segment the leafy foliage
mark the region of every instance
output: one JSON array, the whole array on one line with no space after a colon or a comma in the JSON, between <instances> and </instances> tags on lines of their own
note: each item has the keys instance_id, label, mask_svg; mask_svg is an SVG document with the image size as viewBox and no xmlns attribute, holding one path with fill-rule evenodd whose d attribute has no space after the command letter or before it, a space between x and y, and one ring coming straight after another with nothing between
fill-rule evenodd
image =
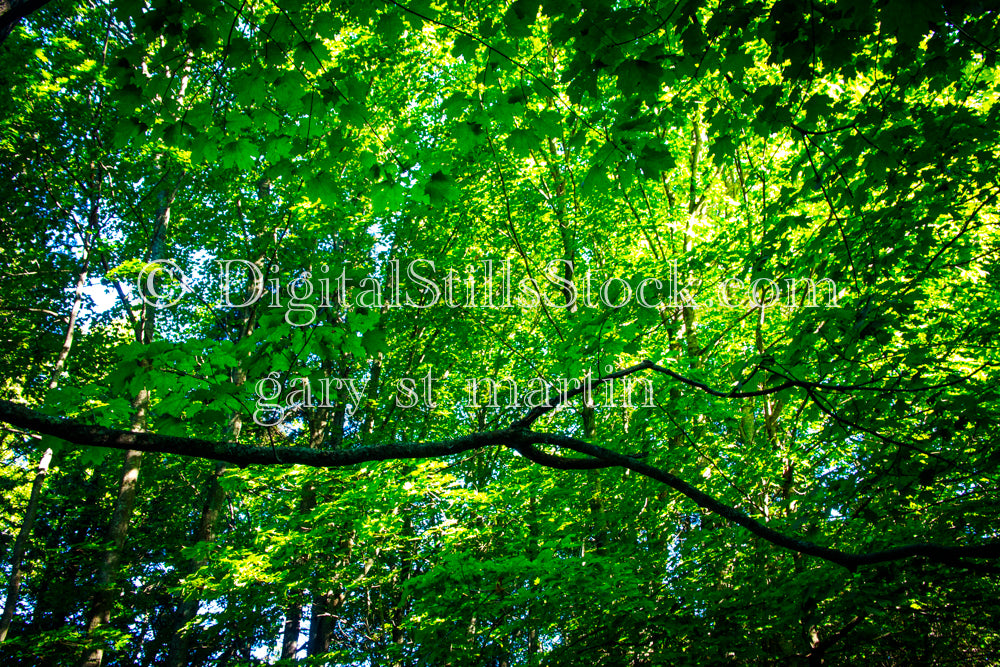
<instances>
[{"instance_id":1,"label":"leafy foliage","mask_svg":"<svg viewBox=\"0 0 1000 667\"><path fill-rule=\"evenodd\" d=\"M548 2L255 0L239 3L104 1L47 4L22 19L5 40L0 122L0 298L4 498L0 520L5 572L25 579L9 636L0 648L6 664L77 664L84 647L103 647L97 664L671 665L676 664L994 664L997 660L998 347L998 31L996 10L982 2ZM11 556L41 451L56 450L23 566ZM145 450L134 507L121 518L121 455L138 442ZM93 628L91 601L114 589L110 616ZM139 297L151 287L179 302L154 310ZM79 276L88 280L79 320L70 317ZM557 394L586 378L606 378L588 393ZM179 271L150 272L147 261L170 259ZM120 549L113 539L115 525L129 528Z\"/></svg>"}]
</instances>

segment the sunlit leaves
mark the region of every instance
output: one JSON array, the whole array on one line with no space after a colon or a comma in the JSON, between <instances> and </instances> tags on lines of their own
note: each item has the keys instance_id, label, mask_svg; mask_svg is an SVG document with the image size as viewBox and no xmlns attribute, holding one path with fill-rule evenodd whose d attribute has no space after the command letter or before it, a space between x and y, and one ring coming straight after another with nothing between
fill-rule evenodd
<instances>
[{"instance_id":1,"label":"sunlit leaves","mask_svg":"<svg viewBox=\"0 0 1000 667\"><path fill-rule=\"evenodd\" d=\"M966 625L933 611L994 590L947 569L949 591L922 560L852 574L772 546L636 474L547 470L500 446L446 459L384 463L360 470L308 471L280 465L282 448L386 447L508 427L525 414L526 382L569 383L651 359L689 380L649 372L651 405L626 404L617 381L540 418L535 428L591 440L661 467L793 538L860 552L912 542L977 543L991 537L990 498L996 475L995 420L996 116L992 18L916 3L757 3L612 5L521 1L474 7L466 2L136 4L122 0L109 32L104 5L78 7L81 24L18 31L2 137L10 206L4 245L5 369L35 397L61 334L66 296L93 200L102 237L98 253L126 290L147 254L163 183L177 188L166 245L184 264L201 299L158 312L154 344L126 346L129 326L121 308L90 314L81 354L48 409L127 428L136 391L151 392L149 429L271 448L274 467L225 472L218 545L192 540L213 465L164 456L145 468L121 627L170 627L162 618L181 599L199 599L200 646L268 648L293 607L339 622L326 662L362 663L376 655L412 662L592 664L800 661L862 609L867 615L840 646L851 663L925 661L912 636L945 638ZM218 306L217 259L242 258L261 270L259 301L236 309ZM46 511L53 548L35 554L32 596L72 549L56 511ZM92 469L109 489L117 460L70 450L61 490ZM254 421L257 381L270 376L287 421L270 429ZM469 403L468 379L509 381L492 406ZM302 382L332 385L330 405L305 405ZM401 379L419 386L419 405L400 407ZM440 294L407 276L410 261L437 281ZM752 300L790 283L796 291L766 306ZM34 444L13 433L3 445L21 458ZM335 612L321 609L315 595L342 596ZM506 304L505 270L513 297L536 296L535 302ZM69 505L102 505L62 491ZM49 263L43 290L30 282ZM245 274L233 296L253 291ZM341 269L348 299L336 292Z\"/></svg>"}]
</instances>

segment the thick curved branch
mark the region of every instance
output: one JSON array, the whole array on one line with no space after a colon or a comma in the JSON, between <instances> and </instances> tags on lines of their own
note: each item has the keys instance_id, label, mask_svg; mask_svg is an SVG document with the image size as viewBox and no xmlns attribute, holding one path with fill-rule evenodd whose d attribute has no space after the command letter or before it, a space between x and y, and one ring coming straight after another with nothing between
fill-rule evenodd
<instances>
[{"instance_id":1,"label":"thick curved branch","mask_svg":"<svg viewBox=\"0 0 1000 667\"><path fill-rule=\"evenodd\" d=\"M590 470L616 467L613 463L607 462L600 459L590 458L562 457L543 452L529 443L510 444L510 447L530 461L548 467L561 470ZM544 434L531 434L535 436Z\"/></svg>"},{"instance_id":2,"label":"thick curved branch","mask_svg":"<svg viewBox=\"0 0 1000 667\"><path fill-rule=\"evenodd\" d=\"M340 450L322 450L300 447L274 448L112 429L42 414L16 403L0 399L0 421L35 432L56 437L79 445L167 453L229 462L242 466L252 465L295 464L326 468L340 467L368 462L446 456L483 448L501 446L515 450L533 462L553 468L571 470L622 467L670 486L704 508L715 513L779 547L821 558L853 570L861 566L918 556L945 562L966 558L1000 558L1000 542L966 547L947 547L931 544L913 544L877 552L853 554L822 546L777 532L738 509L725 504L668 472L642 462L639 458L622 454L570 437L515 428L469 435L438 442L391 444ZM542 452L535 445L544 445L573 450L590 458L561 457Z\"/></svg>"},{"instance_id":3,"label":"thick curved branch","mask_svg":"<svg viewBox=\"0 0 1000 667\"><path fill-rule=\"evenodd\" d=\"M532 461L549 467L567 470L583 470L613 467L614 463L591 457L583 458L561 457L539 451L534 444L556 444L549 435L519 429L494 431L462 436L441 442L397 443L349 449L327 450L299 447L278 448L244 445L228 442L117 430L42 414L16 403L0 399L0 421L32 431L56 437L78 445L159 452L227 462L242 466L252 465L299 464L313 467L334 468L375 461L440 457L488 447L509 447Z\"/></svg>"},{"instance_id":4,"label":"thick curved branch","mask_svg":"<svg viewBox=\"0 0 1000 667\"><path fill-rule=\"evenodd\" d=\"M510 446L510 440L506 431L480 433L440 442L410 443L397 443L352 449L324 450L301 447L273 448L150 433L140 433L108 428L42 414L8 400L0 400L0 421L29 430L59 438L78 445L168 453L227 462L242 466L252 465L299 464L315 467L341 467L365 462L445 456L492 446Z\"/></svg>"},{"instance_id":5,"label":"thick curved branch","mask_svg":"<svg viewBox=\"0 0 1000 667\"><path fill-rule=\"evenodd\" d=\"M631 457L572 438L547 434L546 441L550 444L568 448L608 462L661 482L683 494L700 506L748 530L752 533L778 546L801 553L819 557L852 570L863 565L868 565L914 557L924 557L935 561L952 562L964 558L1000 558L1000 540L976 546L950 547L924 543L907 545L881 551L858 554L854 554L800 540L778 532L755 520L737 508L724 504L674 475Z\"/></svg>"}]
</instances>

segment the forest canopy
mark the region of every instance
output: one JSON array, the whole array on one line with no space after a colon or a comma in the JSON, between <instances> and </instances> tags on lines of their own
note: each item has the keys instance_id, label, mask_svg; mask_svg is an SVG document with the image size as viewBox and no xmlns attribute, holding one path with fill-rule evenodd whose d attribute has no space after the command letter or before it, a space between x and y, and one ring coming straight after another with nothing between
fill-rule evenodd
<instances>
[{"instance_id":1,"label":"forest canopy","mask_svg":"<svg viewBox=\"0 0 1000 667\"><path fill-rule=\"evenodd\" d=\"M3 664L97 667L177 665L987 665L1000 663L998 566L1000 303L998 12L987 2L748 1L454 0L313 1L309 0L0 0L0 487L0 568L6 590L0 640Z\"/></svg>"}]
</instances>

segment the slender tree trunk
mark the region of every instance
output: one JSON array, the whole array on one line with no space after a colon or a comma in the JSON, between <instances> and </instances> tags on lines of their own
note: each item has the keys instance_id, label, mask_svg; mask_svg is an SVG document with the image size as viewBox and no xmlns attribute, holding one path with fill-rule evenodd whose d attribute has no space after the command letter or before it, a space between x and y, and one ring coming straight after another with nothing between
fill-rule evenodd
<instances>
[{"instance_id":1,"label":"slender tree trunk","mask_svg":"<svg viewBox=\"0 0 1000 667\"><path fill-rule=\"evenodd\" d=\"M343 603L344 593L336 593L320 582L322 592L314 592L311 606L309 643L307 652L309 656L319 656L328 653L332 639L334 626L330 615ZM318 447L325 439L327 435L339 447L344 437L344 397L341 397L340 405L334 412L333 424L323 416L320 430L313 429L312 447ZM308 488L308 495L303 495L303 513L308 500L309 511L316 507L316 489L311 484Z\"/></svg>"},{"instance_id":2,"label":"slender tree trunk","mask_svg":"<svg viewBox=\"0 0 1000 667\"><path fill-rule=\"evenodd\" d=\"M292 600L286 609L282 643L282 659L294 660L297 651L303 613L303 599L306 594L305 590L294 590L291 594ZM316 500L315 489L310 483L303 487L300 497L299 510L300 515L307 515L314 509ZM310 633L310 646L313 632L311 628Z\"/></svg>"},{"instance_id":3,"label":"slender tree trunk","mask_svg":"<svg viewBox=\"0 0 1000 667\"><path fill-rule=\"evenodd\" d=\"M286 611L286 620L284 628L282 658L294 659L297 649L303 615L303 601L306 597L306 590L297 590L292 592L292 600ZM320 408L317 413L310 416L310 437L309 446L315 448L321 446L329 424L327 409ZM316 507L316 490L313 484L305 484L301 491L299 506L299 515L306 516ZM314 600L311 611L310 628L307 650L308 655L312 655L316 644L315 638L323 612Z\"/></svg>"},{"instance_id":4,"label":"slender tree trunk","mask_svg":"<svg viewBox=\"0 0 1000 667\"><path fill-rule=\"evenodd\" d=\"M105 554L97 579L97 587L86 629L88 635L93 635L98 628L109 623L116 593L113 584L113 578L118 572L130 517L133 509L137 490L138 475L141 462L142 452L135 450L128 450L125 456L118 495L109 531L112 544ZM81 667L100 667L103 660L103 647L97 647L86 649L80 663ZM144 388L135 403L137 410L133 422L133 430L139 430L138 425L144 423L148 398L148 393Z\"/></svg>"},{"instance_id":5,"label":"slender tree trunk","mask_svg":"<svg viewBox=\"0 0 1000 667\"><path fill-rule=\"evenodd\" d=\"M227 463L219 462L208 480L199 524L194 537L194 543L215 541L217 524L225 501L226 494L219 481L227 469ZM172 624L166 625L172 633L166 664L169 667L181 667L188 663L192 634L187 625L196 617L200 603L199 599L194 597L180 602ZM238 413L232 413L227 426L228 439L233 442L238 442L242 431L242 416ZM255 316L253 312L240 328L236 338L237 342L250 335L256 326ZM185 564L182 576L191 576L206 563L205 559L192 559ZM246 382L246 372L238 366L231 371L230 380L236 387L240 387ZM250 290L250 278L243 291Z\"/></svg>"},{"instance_id":6,"label":"slender tree trunk","mask_svg":"<svg viewBox=\"0 0 1000 667\"><path fill-rule=\"evenodd\" d=\"M36 596L34 608L32 613L31 634L57 629L66 626L74 605L77 601L63 592L73 588L86 560L84 546L96 531L90 512L81 512L72 518L65 531L72 534L66 541L65 557L58 564L53 561L48 563L42 575L42 585ZM83 497L77 501L80 507L92 508L98 506L102 486L100 468L95 468L88 480L78 479L79 487L85 490ZM66 511L61 508L53 508L54 512ZM54 540L52 547L56 545Z\"/></svg>"},{"instance_id":7,"label":"slender tree trunk","mask_svg":"<svg viewBox=\"0 0 1000 667\"><path fill-rule=\"evenodd\" d=\"M529 497L528 530L529 536L527 556L531 562L535 562L539 555L539 546L541 539L541 533L538 514L538 493L533 488ZM537 623L531 622L528 632L528 653L530 657L540 652L540 647ZM540 599L527 602L526 615L529 621L533 621L532 607L541 603Z\"/></svg>"},{"instance_id":8,"label":"slender tree trunk","mask_svg":"<svg viewBox=\"0 0 1000 667\"><path fill-rule=\"evenodd\" d=\"M410 554L405 550L410 547L404 546L399 565L391 581L391 590L383 597L389 622L391 627L391 642L400 646L407 640L404 625L408 609L408 601L403 591L403 587L413 574L413 562ZM405 513L401 533L404 538L414 537L413 525L410 515ZM405 664L401 658L391 663L393 667L401 667ZM409 512L409 508L404 508L397 511L403 512ZM404 540L404 545L409 545L411 540Z\"/></svg>"},{"instance_id":9,"label":"slender tree trunk","mask_svg":"<svg viewBox=\"0 0 1000 667\"><path fill-rule=\"evenodd\" d=\"M16 539L11 559L11 573L7 588L2 618L0 622L0 642L5 641L11 625L19 597L21 581L21 565L36 518L43 486L53 455L53 449L47 448L40 459L33 482L28 505ZM89 232L84 231L81 235L82 245L82 259L80 272L78 273L73 302L63 343L54 365L48 387L49 392L56 388L73 345L76 323L82 306L83 294L89 272L89 259L90 237ZM96 219L98 203L96 199L91 205L90 216Z\"/></svg>"},{"instance_id":10,"label":"slender tree trunk","mask_svg":"<svg viewBox=\"0 0 1000 667\"><path fill-rule=\"evenodd\" d=\"M21 581L21 562L26 551L28 539L35 520L41 494L42 487L53 453L52 449L48 447L43 454L37 468L27 509L26 509L23 522L16 539L12 556L12 571L8 586L2 620L0 624L0 642L5 640L9 630L17 604Z\"/></svg>"},{"instance_id":11,"label":"slender tree trunk","mask_svg":"<svg viewBox=\"0 0 1000 667\"><path fill-rule=\"evenodd\" d=\"M310 613L310 632L307 652L309 656L320 656L329 652L333 637L334 623L333 618L345 599L345 594L342 589L332 590L324 586L320 592L314 592ZM333 410L332 419L328 410L321 409L312 429L311 447L320 447L328 437L330 446L338 448L342 445L345 434L344 424L346 413L347 396L345 390L341 389L338 394L337 407ZM377 392L381 363L377 358L373 364L367 392L369 403L368 415ZM341 359L340 377L347 377L349 372L346 360ZM372 423L366 418L362 437L368 434ZM315 489L310 487L311 491L312 509L316 503Z\"/></svg>"},{"instance_id":12,"label":"slender tree trunk","mask_svg":"<svg viewBox=\"0 0 1000 667\"><path fill-rule=\"evenodd\" d=\"M227 464L219 461L208 481L200 522L194 542L214 542L216 538L216 528L226 495L219 481L227 468ZM182 667L186 664L190 648L191 633L187 625L196 617L200 602L198 598L185 599L179 606L173 626L174 633L171 639L166 663L167 667ZM231 441L238 443L242 428L242 416L235 412L230 418L227 430ZM187 561L185 576L191 576L206 563L204 559ZM242 369L236 368L231 373L231 381L237 386L242 386L247 378ZM241 331L241 336L253 330L249 325Z\"/></svg>"},{"instance_id":13,"label":"slender tree trunk","mask_svg":"<svg viewBox=\"0 0 1000 667\"><path fill-rule=\"evenodd\" d=\"M320 408L309 418L310 428L309 447L318 448L328 441L332 447L340 447L344 437L344 423L346 407L346 390L341 389L338 395L337 405L332 411L328 408ZM307 646L307 655L312 656L325 654L328 650L332 636L332 625L329 620L329 614L334 602L335 595L329 591L321 593L314 591L310 608L309 636ZM305 591L294 591L293 600L286 611L286 621L283 639L283 657L290 650L289 659L293 658L301 628L302 610ZM317 502L316 489L311 483L303 487L300 503L300 514L307 515L315 508ZM346 364L343 360L338 377L347 377Z\"/></svg>"},{"instance_id":14,"label":"slender tree trunk","mask_svg":"<svg viewBox=\"0 0 1000 667\"><path fill-rule=\"evenodd\" d=\"M106 552L97 577L97 586L86 627L87 636L92 638L99 627L109 624L116 594L114 581L118 574L128 528L136 499L138 476L143 454L138 450L126 450L118 493L108 534L112 545ZM167 230L169 226L170 208L176 193L176 189L159 192L160 204L156 215L150 252L150 260L163 259L165 252ZM137 394L132 404L134 411L129 429L135 432L144 432L147 423L149 400L149 391L144 386ZM102 644L94 644L85 648L78 664L82 667L101 667L104 650ZM139 343L146 345L151 344L155 327L155 310L147 305L143 316ZM147 367L148 361L142 360L139 365Z\"/></svg>"},{"instance_id":15,"label":"slender tree trunk","mask_svg":"<svg viewBox=\"0 0 1000 667\"><path fill-rule=\"evenodd\" d=\"M188 663L188 659L192 634L187 625L196 617L200 602L196 596L182 601L177 611L174 623L167 626L174 629L166 662L167 667L182 667ZM214 542L216 525L225 499L225 492L218 480L228 467L225 462L219 462L208 482L208 487L195 542ZM185 568L187 576L193 575L206 563L204 559L189 561Z\"/></svg>"}]
</instances>

